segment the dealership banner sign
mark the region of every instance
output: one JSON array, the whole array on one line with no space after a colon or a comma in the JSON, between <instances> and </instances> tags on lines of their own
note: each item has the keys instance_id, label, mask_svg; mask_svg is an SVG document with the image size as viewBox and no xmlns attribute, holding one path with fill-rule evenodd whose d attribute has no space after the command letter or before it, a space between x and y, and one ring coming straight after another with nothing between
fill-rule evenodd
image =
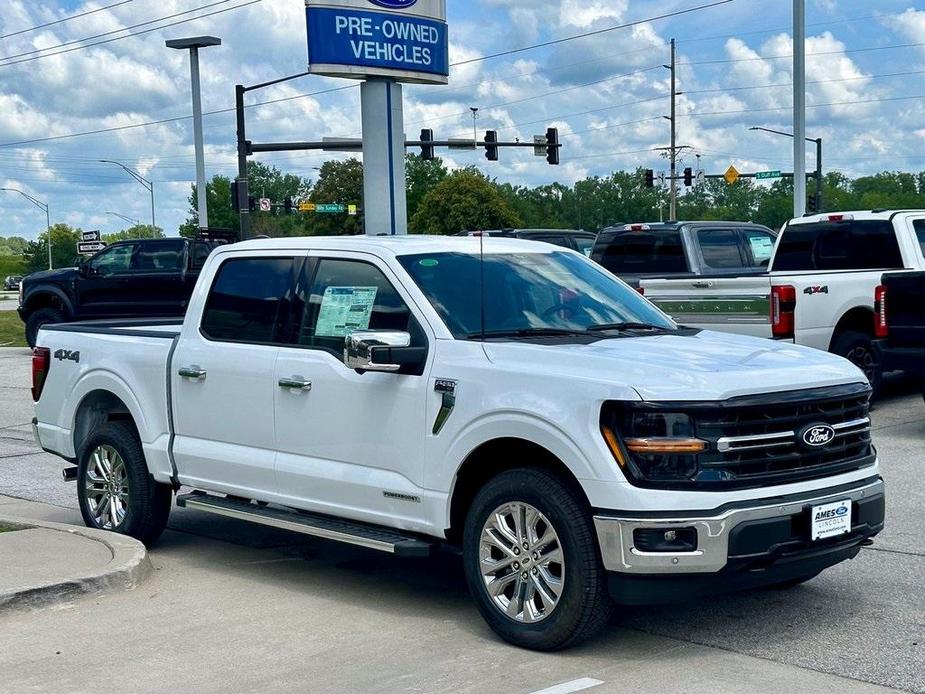
<instances>
[{"instance_id":1,"label":"dealership banner sign","mask_svg":"<svg viewBox=\"0 0 925 694\"><path fill-rule=\"evenodd\" d=\"M369 77L387 77L403 82L435 84L447 84L449 72L448 35L445 0L305 0L308 31L309 71L315 74L362 79Z\"/></svg>"}]
</instances>

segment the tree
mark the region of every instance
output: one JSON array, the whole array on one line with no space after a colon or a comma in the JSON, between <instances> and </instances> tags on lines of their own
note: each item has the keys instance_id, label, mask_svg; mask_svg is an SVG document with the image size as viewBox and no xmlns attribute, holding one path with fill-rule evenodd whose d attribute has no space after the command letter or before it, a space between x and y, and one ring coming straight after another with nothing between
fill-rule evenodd
<instances>
[{"instance_id":1,"label":"tree","mask_svg":"<svg viewBox=\"0 0 925 694\"><path fill-rule=\"evenodd\" d=\"M363 165L357 158L350 158L343 161L328 161L322 165L318 179L311 191L310 201L319 204L362 204L363 196ZM355 235L363 232L362 218L344 214L334 215L315 214L309 218L309 227L313 235Z\"/></svg>"},{"instance_id":2,"label":"tree","mask_svg":"<svg viewBox=\"0 0 925 694\"><path fill-rule=\"evenodd\" d=\"M163 231L160 227L153 227L149 224L139 224L115 233L102 235L102 240L108 244L124 240L147 239L156 239L165 238Z\"/></svg>"},{"instance_id":3,"label":"tree","mask_svg":"<svg viewBox=\"0 0 925 694\"><path fill-rule=\"evenodd\" d=\"M410 222L410 232L418 234L440 234L447 235L466 230L485 230L521 226L522 222L499 191L497 186L475 169L463 169L450 174L431 189L421 202L417 212Z\"/></svg>"},{"instance_id":4,"label":"tree","mask_svg":"<svg viewBox=\"0 0 925 694\"><path fill-rule=\"evenodd\" d=\"M212 228L227 228L235 230L239 230L239 220L237 212L232 208L231 179L225 176L216 175L207 184L207 202L209 214L209 223ZM189 200L190 208L189 212L190 217L180 228L180 235L189 238L193 237L199 232L198 197L197 187L194 183Z\"/></svg>"},{"instance_id":5,"label":"tree","mask_svg":"<svg viewBox=\"0 0 925 694\"><path fill-rule=\"evenodd\" d=\"M442 159L438 158L431 160L426 160L415 154L409 154L406 158L406 173L407 207L408 219L412 218L417 211L421 202L432 189L447 177L448 173Z\"/></svg>"},{"instance_id":6,"label":"tree","mask_svg":"<svg viewBox=\"0 0 925 694\"><path fill-rule=\"evenodd\" d=\"M72 267L78 263L77 243L80 239L81 230L73 228L66 224L60 223L52 226L50 230L52 243L53 268ZM47 240L49 231L41 234L36 242L28 242L24 254L26 272L30 273L48 269L48 251Z\"/></svg>"},{"instance_id":7,"label":"tree","mask_svg":"<svg viewBox=\"0 0 925 694\"><path fill-rule=\"evenodd\" d=\"M25 238L17 236L13 236L9 237L0 237L0 245L8 249L10 255L21 255L24 251L28 243ZM1 252L0 255L4 255Z\"/></svg>"}]
</instances>

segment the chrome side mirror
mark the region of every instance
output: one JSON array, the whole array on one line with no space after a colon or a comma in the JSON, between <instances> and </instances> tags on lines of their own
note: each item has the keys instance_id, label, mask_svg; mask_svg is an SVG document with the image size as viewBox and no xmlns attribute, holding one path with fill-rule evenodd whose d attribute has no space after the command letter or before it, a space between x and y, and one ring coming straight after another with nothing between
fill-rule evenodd
<instances>
[{"instance_id":1,"label":"chrome side mirror","mask_svg":"<svg viewBox=\"0 0 925 694\"><path fill-rule=\"evenodd\" d=\"M407 348L411 346L411 336L408 332L367 330L369 331L353 331L346 336L345 341L344 361L348 368L361 371L388 372L396 372L402 369L402 364L387 363L391 358L391 350Z\"/></svg>"}]
</instances>

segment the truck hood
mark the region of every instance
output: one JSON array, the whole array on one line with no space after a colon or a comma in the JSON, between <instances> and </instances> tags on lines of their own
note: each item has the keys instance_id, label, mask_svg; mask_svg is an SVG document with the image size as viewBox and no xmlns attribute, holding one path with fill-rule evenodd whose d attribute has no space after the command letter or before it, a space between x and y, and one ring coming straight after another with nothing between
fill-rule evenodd
<instances>
[{"instance_id":1,"label":"truck hood","mask_svg":"<svg viewBox=\"0 0 925 694\"><path fill-rule=\"evenodd\" d=\"M35 284L43 282L47 282L58 283L68 281L76 277L78 273L77 268L62 268L58 269L42 271L30 274L24 278L23 285Z\"/></svg>"},{"instance_id":2,"label":"truck hood","mask_svg":"<svg viewBox=\"0 0 925 694\"><path fill-rule=\"evenodd\" d=\"M634 389L644 401L687 401L720 400L746 395L823 387L867 381L863 373L847 360L818 350L764 339L707 331L694 334L644 336L602 340L591 344L563 344L547 345L519 342L490 342L485 345L486 354L493 363L515 371L532 371L543 377L589 380Z\"/></svg>"}]
</instances>

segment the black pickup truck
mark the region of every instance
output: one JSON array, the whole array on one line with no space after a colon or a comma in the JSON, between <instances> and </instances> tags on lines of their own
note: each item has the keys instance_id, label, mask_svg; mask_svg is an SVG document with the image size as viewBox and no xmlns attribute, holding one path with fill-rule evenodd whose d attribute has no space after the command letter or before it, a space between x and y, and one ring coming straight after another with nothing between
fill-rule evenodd
<instances>
[{"instance_id":1,"label":"black pickup truck","mask_svg":"<svg viewBox=\"0 0 925 694\"><path fill-rule=\"evenodd\" d=\"M904 371L919 380L925 391L925 272L891 273L883 275L880 286L876 288L875 303L875 334L878 339L874 342L875 353L885 371Z\"/></svg>"},{"instance_id":2,"label":"black pickup truck","mask_svg":"<svg viewBox=\"0 0 925 694\"><path fill-rule=\"evenodd\" d=\"M34 346L37 333L42 325L105 318L172 317L183 316L200 271L216 244L209 241L174 238L116 242L77 267L40 272L29 275L21 282L18 314L25 324L26 339L30 347Z\"/></svg>"}]
</instances>

